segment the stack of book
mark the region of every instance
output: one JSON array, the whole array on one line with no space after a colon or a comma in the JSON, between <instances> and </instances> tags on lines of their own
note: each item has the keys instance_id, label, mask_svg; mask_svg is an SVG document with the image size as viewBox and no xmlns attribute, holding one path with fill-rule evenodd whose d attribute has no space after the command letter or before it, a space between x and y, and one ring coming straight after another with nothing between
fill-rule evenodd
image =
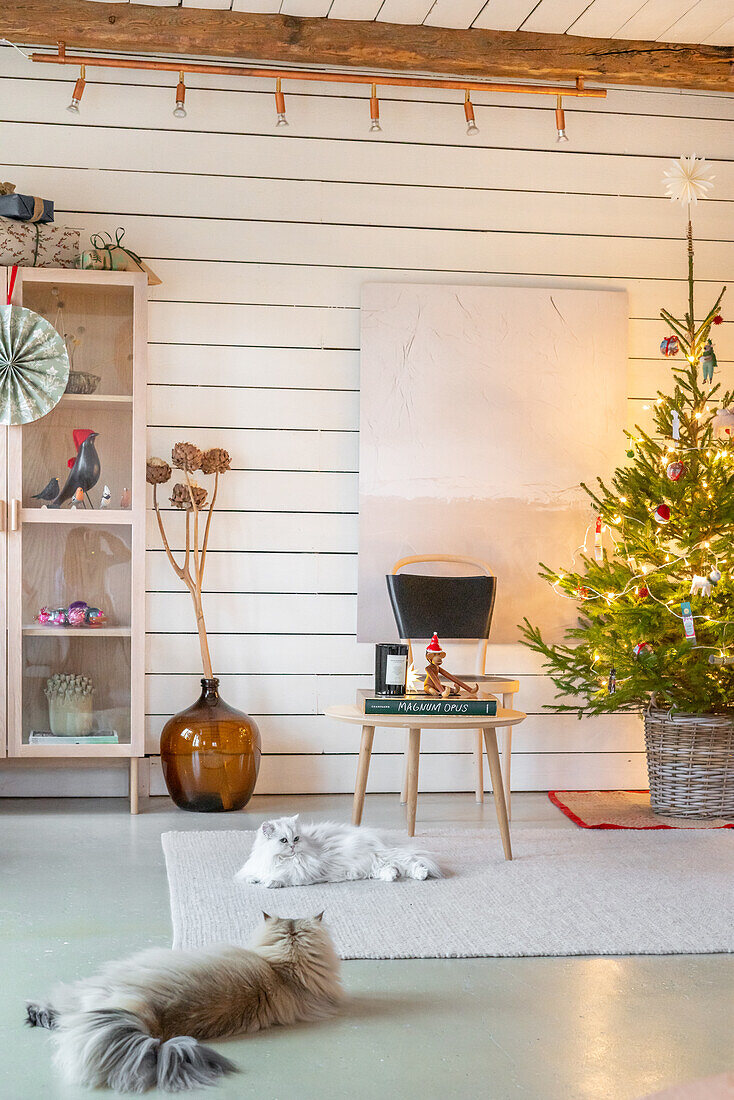
<instances>
[{"instance_id":1,"label":"stack of book","mask_svg":"<svg viewBox=\"0 0 734 1100\"><path fill-rule=\"evenodd\" d=\"M402 696L379 696L361 690L358 694L358 700L362 705L365 714L412 715L429 717L444 716L466 717L481 716L497 716L497 701L494 697L456 696L445 698L439 698L422 693L407 693Z\"/></svg>"},{"instance_id":2,"label":"stack of book","mask_svg":"<svg viewBox=\"0 0 734 1100\"><path fill-rule=\"evenodd\" d=\"M68 736L64 735L56 735L48 731L42 731L32 730L29 737L29 744L42 745L82 745L105 744L119 744L119 737L116 731L105 730L93 732L89 734Z\"/></svg>"}]
</instances>

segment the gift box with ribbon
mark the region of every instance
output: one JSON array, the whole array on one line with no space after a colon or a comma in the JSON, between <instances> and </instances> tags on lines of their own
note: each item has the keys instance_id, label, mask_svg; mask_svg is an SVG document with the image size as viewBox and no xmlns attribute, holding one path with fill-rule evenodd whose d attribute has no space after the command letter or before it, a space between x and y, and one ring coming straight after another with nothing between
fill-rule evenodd
<instances>
[{"instance_id":1,"label":"gift box with ribbon","mask_svg":"<svg viewBox=\"0 0 734 1100\"><path fill-rule=\"evenodd\" d=\"M54 205L52 201L33 196L14 193L0 194L0 217L8 218L19 221L46 224L54 221Z\"/></svg>"},{"instance_id":2,"label":"gift box with ribbon","mask_svg":"<svg viewBox=\"0 0 734 1100\"><path fill-rule=\"evenodd\" d=\"M0 217L0 266L49 267L71 268L78 265L80 230L64 226L34 222L23 222Z\"/></svg>"},{"instance_id":3,"label":"gift box with ribbon","mask_svg":"<svg viewBox=\"0 0 734 1100\"><path fill-rule=\"evenodd\" d=\"M148 285L160 285L161 281L140 257L121 243L125 232L123 228L117 228L114 241L109 233L97 233L90 236L91 249L83 251L79 257L77 266L86 269L128 271L144 271L147 275Z\"/></svg>"}]
</instances>

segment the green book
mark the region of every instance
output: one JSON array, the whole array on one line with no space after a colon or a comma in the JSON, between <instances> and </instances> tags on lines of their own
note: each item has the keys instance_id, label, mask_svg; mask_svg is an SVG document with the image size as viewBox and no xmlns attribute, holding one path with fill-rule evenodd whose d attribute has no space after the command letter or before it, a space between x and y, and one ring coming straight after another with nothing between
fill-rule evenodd
<instances>
[{"instance_id":1,"label":"green book","mask_svg":"<svg viewBox=\"0 0 734 1100\"><path fill-rule=\"evenodd\" d=\"M364 714L416 715L429 717L442 716L470 717L475 716L497 716L497 702L493 699L464 698L458 697L445 699L422 696L403 697L392 696L390 697L365 697L364 702Z\"/></svg>"}]
</instances>

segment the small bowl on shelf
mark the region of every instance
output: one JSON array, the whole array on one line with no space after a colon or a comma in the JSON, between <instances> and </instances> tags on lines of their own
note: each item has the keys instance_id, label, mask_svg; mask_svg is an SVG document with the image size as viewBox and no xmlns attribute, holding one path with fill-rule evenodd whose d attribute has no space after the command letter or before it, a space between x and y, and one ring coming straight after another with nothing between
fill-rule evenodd
<instances>
[{"instance_id":1,"label":"small bowl on shelf","mask_svg":"<svg viewBox=\"0 0 734 1100\"><path fill-rule=\"evenodd\" d=\"M73 370L70 371L65 393L77 395L91 395L95 393L101 381L101 376L96 375L89 372Z\"/></svg>"}]
</instances>

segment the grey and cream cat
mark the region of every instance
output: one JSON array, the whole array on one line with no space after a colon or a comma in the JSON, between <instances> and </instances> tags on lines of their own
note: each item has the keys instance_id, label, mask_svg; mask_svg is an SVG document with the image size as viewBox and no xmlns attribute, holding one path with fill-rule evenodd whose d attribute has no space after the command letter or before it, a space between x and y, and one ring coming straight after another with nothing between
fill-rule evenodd
<instances>
[{"instance_id":1,"label":"grey and cream cat","mask_svg":"<svg viewBox=\"0 0 734 1100\"><path fill-rule=\"evenodd\" d=\"M336 1012L344 996L337 953L321 918L287 919L264 915L264 922L256 931L248 949L228 945L195 951L154 949L105 966L97 975L58 990L49 1005L27 1005L27 1023L52 1029L57 1043L56 1063L68 1081L94 1088L106 1086L121 1092L142 1093L154 1087L173 1093L214 1083L221 1076L237 1070L232 1062L200 1041L221 1039L264 1029L327 1017Z\"/></svg>"}]
</instances>

